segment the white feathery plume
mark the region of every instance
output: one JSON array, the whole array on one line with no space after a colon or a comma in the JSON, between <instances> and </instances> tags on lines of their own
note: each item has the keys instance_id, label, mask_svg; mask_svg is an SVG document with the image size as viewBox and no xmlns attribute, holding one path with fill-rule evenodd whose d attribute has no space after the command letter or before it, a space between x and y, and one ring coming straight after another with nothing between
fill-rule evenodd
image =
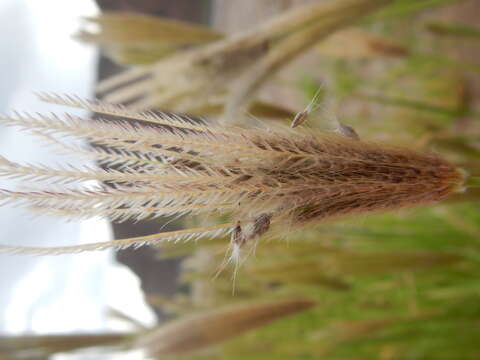
<instances>
[{"instance_id":1,"label":"white feathery plume","mask_svg":"<svg viewBox=\"0 0 480 360\"><path fill-rule=\"evenodd\" d=\"M104 243L52 249L19 248L15 246L0 247L0 251L22 252L44 254L158 243L171 240L201 238L219 232L232 234L233 259L246 241L257 240L272 229L280 233L329 219L366 212L381 211L422 203L434 202L461 188L465 176L448 162L433 154L423 154L403 148L366 142L356 138L270 125L260 128L226 127L172 114L147 112L137 113L120 106L68 96L41 94L43 100L124 118L120 120L90 120L68 115L16 114L12 116L0 116L0 122L32 133L66 150L76 152L76 148L64 143L65 138L87 139L95 147L82 149L79 154L99 160L104 164L115 165L114 169L66 166L51 167L31 164L18 164L0 156L0 176L37 184L38 191L15 191L0 189L0 204L16 204L29 207L41 213L59 215L73 220L101 216L117 221L189 214L208 216L225 214L232 220L226 224ZM82 184L93 181L106 184L90 188L68 188L72 184ZM54 184L61 189L51 189Z\"/></svg>"}]
</instances>

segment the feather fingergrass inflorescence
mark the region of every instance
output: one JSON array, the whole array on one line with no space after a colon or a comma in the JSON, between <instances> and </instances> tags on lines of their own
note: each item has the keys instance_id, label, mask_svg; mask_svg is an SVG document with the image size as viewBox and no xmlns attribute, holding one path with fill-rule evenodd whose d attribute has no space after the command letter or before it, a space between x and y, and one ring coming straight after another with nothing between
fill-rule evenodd
<instances>
[{"instance_id":1,"label":"feather fingergrass inflorescence","mask_svg":"<svg viewBox=\"0 0 480 360\"><path fill-rule=\"evenodd\" d=\"M423 154L405 148L367 142L339 135L270 125L258 128L225 127L176 115L149 112L137 113L120 106L66 96L42 94L41 99L48 102L78 107L135 121L88 120L70 116L16 114L12 117L2 116L0 121L51 141L69 151L77 151L62 142L66 137L86 139L95 146L77 152L107 165L116 164L116 170L66 166L61 168L16 163L0 158L0 175L32 182L48 183L63 186L61 190L46 187L33 191L0 190L2 203L18 203L47 214L60 215L70 219L79 219L101 216L118 221L190 214L211 217L225 213L232 221L221 224L110 242L58 248L31 248L2 245L0 251L43 254L71 252L158 243L164 241L176 241L231 234L233 245L240 247L248 241L269 234L280 234L330 219L439 201L462 187L464 175L451 164L434 154ZM94 187L70 187L93 180L99 183Z\"/></svg>"}]
</instances>

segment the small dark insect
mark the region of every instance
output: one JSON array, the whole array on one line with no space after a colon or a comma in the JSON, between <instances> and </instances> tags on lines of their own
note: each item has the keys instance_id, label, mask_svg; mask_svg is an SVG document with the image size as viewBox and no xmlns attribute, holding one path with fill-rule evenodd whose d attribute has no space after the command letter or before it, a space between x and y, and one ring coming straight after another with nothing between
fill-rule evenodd
<instances>
[{"instance_id":1,"label":"small dark insect","mask_svg":"<svg viewBox=\"0 0 480 360\"><path fill-rule=\"evenodd\" d=\"M304 123L306 120L309 114L309 111L306 109L301 112L297 113L291 123L291 127L294 128Z\"/></svg>"},{"instance_id":2,"label":"small dark insect","mask_svg":"<svg viewBox=\"0 0 480 360\"><path fill-rule=\"evenodd\" d=\"M243 232L239 221L238 221L231 233L231 243L234 244L239 245L237 246L241 247L245 244L247 239L246 238Z\"/></svg>"},{"instance_id":3,"label":"small dark insect","mask_svg":"<svg viewBox=\"0 0 480 360\"><path fill-rule=\"evenodd\" d=\"M117 221L189 214L207 216L228 215L231 222L134 238L69 247L37 248L1 245L0 251L21 253L54 254L143 245L227 235L231 236L232 258L237 258L239 249L250 241L269 236L276 236L332 219L377 211L384 211L419 204L435 203L463 187L464 175L447 161L434 154L416 152L409 149L359 140L353 129L344 125L340 134L296 130L272 125L268 129L228 127L197 123L176 115L131 112L124 107L70 97L42 95L42 100L136 120L136 122L99 120L94 122L72 116L17 115L0 117L3 123L28 131L75 153L95 159L103 165L115 164L116 170L66 167L62 168L19 164L0 158L0 175L38 183L40 189L28 192L0 190L0 199L5 203L19 203L43 214L52 214L77 219L101 216ZM62 141L68 137L85 138L98 147L76 149ZM91 180L99 182L95 188L70 187ZM40 185L40 181L64 187L60 190Z\"/></svg>"},{"instance_id":4,"label":"small dark insect","mask_svg":"<svg viewBox=\"0 0 480 360\"><path fill-rule=\"evenodd\" d=\"M314 109L318 100L319 97L322 92L322 87L320 87L316 92L310 102L303 111L297 113L291 123L291 128L294 128L302 124L306 121L308 117Z\"/></svg>"},{"instance_id":5,"label":"small dark insect","mask_svg":"<svg viewBox=\"0 0 480 360\"><path fill-rule=\"evenodd\" d=\"M360 139L356 131L350 126L344 124L339 121L337 121L338 127L337 131L342 135L353 139L358 140Z\"/></svg>"},{"instance_id":6,"label":"small dark insect","mask_svg":"<svg viewBox=\"0 0 480 360\"><path fill-rule=\"evenodd\" d=\"M310 102L303 111L297 113L291 123L291 129L301 125L306 121L308 117L315 109L318 105L316 103L323 87L320 87L317 91L314 96ZM344 136L354 139L359 140L359 136L353 128L340 122L341 121L336 120L337 126L337 132Z\"/></svg>"}]
</instances>

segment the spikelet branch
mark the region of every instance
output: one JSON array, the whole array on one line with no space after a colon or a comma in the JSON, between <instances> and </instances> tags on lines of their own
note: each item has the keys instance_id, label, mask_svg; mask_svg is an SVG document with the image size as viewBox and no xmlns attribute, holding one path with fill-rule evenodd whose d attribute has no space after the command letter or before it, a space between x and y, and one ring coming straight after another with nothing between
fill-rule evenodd
<instances>
[{"instance_id":1,"label":"spikelet branch","mask_svg":"<svg viewBox=\"0 0 480 360\"><path fill-rule=\"evenodd\" d=\"M229 230L232 226L231 222L226 224L215 225L190 229L186 230L181 230L131 238L112 241L92 243L83 245L44 248L38 247L23 247L4 245L0 245L0 253L23 254L40 256L45 255L55 255L79 253L86 251L91 251L111 249L125 249L131 247L137 248L146 245L157 245L163 242L177 242L203 238L205 239L217 237L223 234L228 234Z\"/></svg>"},{"instance_id":2,"label":"spikelet branch","mask_svg":"<svg viewBox=\"0 0 480 360\"><path fill-rule=\"evenodd\" d=\"M201 186L212 186L220 183L224 176L219 179L214 174L212 168L208 174L192 171L183 172L175 169L170 173L159 173L154 170L144 169L140 171L125 166L122 171L110 169L106 170L85 166L82 169L69 165L65 168L59 168L57 169L42 165L22 165L8 160L0 156L0 176L35 182L47 181L51 184L68 184L93 180L101 182L113 182L123 184L135 184L137 183L149 185L159 191L163 188L170 189L172 184L180 184L185 189L194 189Z\"/></svg>"},{"instance_id":3,"label":"spikelet branch","mask_svg":"<svg viewBox=\"0 0 480 360\"><path fill-rule=\"evenodd\" d=\"M241 142L243 137L235 135L229 138L214 135L210 133L197 133L187 134L177 129L133 125L125 121L113 123L107 120L96 120L93 127L91 121L67 114L63 119L54 114L47 116L40 114L34 116L27 113L23 114L15 113L15 117L1 116L0 122L27 131L42 132L48 135L58 135L62 137L84 138L94 143L117 148L123 148L129 151L135 151L144 152L159 156L168 155L191 160L197 160L198 155L192 154L199 150L205 155L202 159L206 161L205 156L214 156L224 151L251 152L255 150Z\"/></svg>"},{"instance_id":4,"label":"spikelet branch","mask_svg":"<svg viewBox=\"0 0 480 360\"><path fill-rule=\"evenodd\" d=\"M85 220L96 216L108 218L110 221L119 222L130 220L138 221L148 219L153 219L162 216L173 216L196 215L208 212L209 216L217 215L227 213L235 207L234 203L209 203L205 204L194 204L179 206L140 206L136 207L107 209L78 207L79 208L64 208L38 207L33 209L40 213L57 216L71 220Z\"/></svg>"},{"instance_id":5,"label":"spikelet branch","mask_svg":"<svg viewBox=\"0 0 480 360\"><path fill-rule=\"evenodd\" d=\"M222 151L234 151L241 155L258 156L258 153L265 153L264 157L273 156L288 156L318 158L323 156L348 159L364 155L364 152L355 151L358 146L350 141L347 148L339 144L342 140L330 136L322 135L322 143L317 142L318 136L313 136L299 132L291 133L282 133L283 129L275 127L273 133L267 131L236 129L235 133L231 135L225 132L220 136L209 131L189 133L185 133L179 130L154 127L133 125L125 121L113 123L107 120L98 120L93 127L88 120L66 114L64 120L54 114L49 117L39 114L36 117L28 114L17 114L16 118L1 117L0 121L10 125L17 126L26 130L88 139L94 143L129 151L137 151L159 156L166 155L184 158L190 160L198 160L192 152L204 155L201 160L205 162L207 157L218 157ZM363 157L365 161L376 162L383 159L371 159ZM162 147L158 144L174 146L175 150ZM118 105L108 105L115 109ZM372 146L372 153L377 150ZM260 132L259 136L254 135Z\"/></svg>"},{"instance_id":6,"label":"spikelet branch","mask_svg":"<svg viewBox=\"0 0 480 360\"><path fill-rule=\"evenodd\" d=\"M120 104L111 104L95 100L88 100L72 95L67 95L61 96L56 94L42 93L36 94L40 100L54 104L83 109L102 114L120 117L126 119L130 119L153 124L173 127L208 134L234 136L234 132L229 132L220 128L209 126L202 119L198 119L193 120L187 117L182 117L178 115L164 113L158 114L152 111L135 112L128 109L124 106Z\"/></svg>"},{"instance_id":7,"label":"spikelet branch","mask_svg":"<svg viewBox=\"0 0 480 360\"><path fill-rule=\"evenodd\" d=\"M126 207L131 208L145 206L167 206L173 204L183 205L190 204L201 204L209 202L227 203L258 192L259 188L254 185L241 185L237 188L232 190L227 187L221 188L212 188L207 184L197 183L177 184L173 183L154 186L143 184L135 186L123 186L117 185L115 189L105 188L90 190L84 189L80 190L50 191L36 191L28 192L0 190L0 201L11 203L29 204L38 207L46 206L57 208L85 208L108 209L120 207Z\"/></svg>"}]
</instances>

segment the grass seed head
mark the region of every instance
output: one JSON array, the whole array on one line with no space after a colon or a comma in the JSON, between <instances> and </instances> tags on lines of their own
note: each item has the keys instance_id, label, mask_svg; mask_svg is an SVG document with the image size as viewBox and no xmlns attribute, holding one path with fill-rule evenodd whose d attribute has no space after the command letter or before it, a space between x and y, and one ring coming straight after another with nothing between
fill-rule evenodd
<instances>
[{"instance_id":1,"label":"grass seed head","mask_svg":"<svg viewBox=\"0 0 480 360\"><path fill-rule=\"evenodd\" d=\"M0 190L0 199L4 202L20 203L41 212L81 219L100 215L119 222L131 218L137 220L168 215L228 215L232 220L228 223L107 243L94 244L72 248L60 248L53 252L61 252L101 249L112 246L128 246L231 234L242 242L269 234L270 227L281 228L283 232L331 219L439 201L462 187L464 175L447 161L436 155L383 144L376 144L339 135L271 126L250 129L211 125L175 115L132 112L124 108L75 98L44 95L43 99L51 102L86 108L97 112L116 115L136 122L89 121L71 116L20 115L0 118L3 123L29 131L72 152L72 146L62 143L65 137L85 138L102 148L82 149L81 154L120 165L122 170L66 167L53 168L41 165L18 164L2 158L0 162L0 175L37 184L38 189L31 192ZM102 184L94 188L71 187L92 180ZM24 248L2 247L4 251L31 251ZM56 189L43 186L45 182L57 185Z\"/></svg>"}]
</instances>

